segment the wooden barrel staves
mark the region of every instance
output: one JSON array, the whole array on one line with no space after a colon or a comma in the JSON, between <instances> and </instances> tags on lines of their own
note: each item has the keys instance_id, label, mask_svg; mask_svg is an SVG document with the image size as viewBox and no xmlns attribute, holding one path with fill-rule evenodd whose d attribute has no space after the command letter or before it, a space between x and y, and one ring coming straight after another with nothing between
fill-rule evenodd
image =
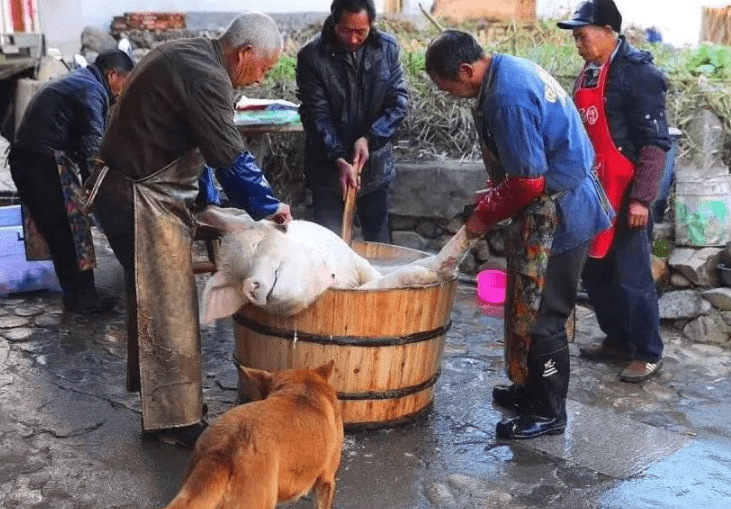
<instances>
[{"instance_id":1,"label":"wooden barrel staves","mask_svg":"<svg viewBox=\"0 0 731 509\"><path fill-rule=\"evenodd\" d=\"M434 387L439 375L446 333L451 324L451 313L458 282L454 279L425 287L381 290L328 290L310 307L292 317L273 316L254 306L246 305L234 316L235 342L234 360L245 366L262 369L312 368L335 359L335 371L332 381L340 399L345 427L351 429L386 426L409 421L429 409L433 401ZM352 248L376 265L403 264L428 255L420 251L383 244L354 241ZM239 379L239 394L240 398L253 398L257 396L243 378Z\"/></svg>"}]
</instances>

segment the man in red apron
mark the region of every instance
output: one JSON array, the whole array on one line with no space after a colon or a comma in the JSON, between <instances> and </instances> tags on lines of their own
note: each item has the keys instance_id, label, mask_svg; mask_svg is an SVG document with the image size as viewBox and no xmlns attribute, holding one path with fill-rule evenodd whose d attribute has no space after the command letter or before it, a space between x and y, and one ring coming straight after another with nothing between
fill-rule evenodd
<instances>
[{"instance_id":1,"label":"man in red apron","mask_svg":"<svg viewBox=\"0 0 731 509\"><path fill-rule=\"evenodd\" d=\"M99 155L105 166L98 167L89 200L93 200L112 249L124 267L130 303L129 336L138 342L130 341L128 356L128 380L139 380L139 385L128 383L128 388L141 392L143 435L158 440L191 446L203 428L200 337L197 296L191 256L194 222L189 207L194 202L205 163L213 169L231 204L244 209L257 220L267 217L284 224L292 219L288 206L278 201L252 156L244 146L234 122L234 89L261 82L279 59L283 40L275 22L264 14L248 13L237 16L219 39L198 38L173 40L154 49L137 64L100 146Z\"/></svg>"},{"instance_id":2,"label":"man in red apron","mask_svg":"<svg viewBox=\"0 0 731 509\"><path fill-rule=\"evenodd\" d=\"M587 62L575 85L574 100L596 152L596 172L617 215L612 229L601 233L593 240L582 278L600 326L606 337L602 343L580 347L582 355L592 358L631 361L620 373L620 380L638 382L651 377L661 366L663 345L659 332L659 316L658 301L650 267L648 226L652 220L650 206L655 198L667 151L670 147L665 109L666 81L660 70L653 65L651 53L634 49L620 34L622 18L613 0L589 0L580 4L570 20L559 22L559 28L572 29L578 52Z\"/></svg>"},{"instance_id":3,"label":"man in red apron","mask_svg":"<svg viewBox=\"0 0 731 509\"><path fill-rule=\"evenodd\" d=\"M566 402L570 372L570 360L565 325L575 303L578 281L591 238L610 225L608 212L603 205L601 189L592 172L594 153L578 113L569 96L547 72L532 62L503 54L487 55L471 34L448 29L430 43L426 53L426 70L439 89L457 97L477 99L473 113L489 176L488 189L475 193L475 210L465 224L469 235L480 236L499 221L510 219L506 243L508 278L505 313L505 350L506 372L513 385L494 387L493 398L498 405L518 410L519 416L497 423L496 433L499 438L528 439L547 434L563 434L567 423Z\"/></svg>"}]
</instances>

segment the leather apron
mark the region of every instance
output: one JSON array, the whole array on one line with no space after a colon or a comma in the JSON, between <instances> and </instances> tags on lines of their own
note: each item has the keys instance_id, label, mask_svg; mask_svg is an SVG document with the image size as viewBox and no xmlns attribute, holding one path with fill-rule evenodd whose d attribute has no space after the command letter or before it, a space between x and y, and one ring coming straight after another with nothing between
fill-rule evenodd
<instances>
[{"instance_id":1,"label":"leather apron","mask_svg":"<svg viewBox=\"0 0 731 509\"><path fill-rule=\"evenodd\" d=\"M98 192L97 207L111 245L124 267L127 275L130 295L129 340L131 346L136 333L138 347L136 352L130 347L128 362L128 388L134 389L136 384L129 382L130 373L135 374L135 354L138 354L139 382L142 404L143 429L152 430L188 426L199 422L202 416L201 351L197 294L191 252L195 223L188 206L195 198L198 191L197 182L205 162L197 148L146 178L133 180L105 166L94 177L90 202Z\"/></svg>"},{"instance_id":2,"label":"leather apron","mask_svg":"<svg viewBox=\"0 0 731 509\"><path fill-rule=\"evenodd\" d=\"M550 254L558 219L555 199L551 196L542 196L521 210L510 219L506 234L507 283L504 319L504 353L506 374L511 381L520 385L526 384L528 377L528 354L532 343L531 332L538 317ZM493 141L484 139L480 129L482 112L478 109L472 109L479 135L483 159L490 180L487 185L497 186L506 176Z\"/></svg>"},{"instance_id":3,"label":"leather apron","mask_svg":"<svg viewBox=\"0 0 731 509\"><path fill-rule=\"evenodd\" d=\"M604 105L605 91L610 66L608 62L602 67L596 87L588 88L584 86L586 67L580 76L574 94L574 102L581 115L584 124L595 151L595 168L599 179L612 207L616 213L613 219L611 228L604 230L596 235L589 246L589 256L593 258L604 258L612 246L617 218L626 192L634 176L635 166L629 159L624 156L616 146L612 138Z\"/></svg>"}]
</instances>

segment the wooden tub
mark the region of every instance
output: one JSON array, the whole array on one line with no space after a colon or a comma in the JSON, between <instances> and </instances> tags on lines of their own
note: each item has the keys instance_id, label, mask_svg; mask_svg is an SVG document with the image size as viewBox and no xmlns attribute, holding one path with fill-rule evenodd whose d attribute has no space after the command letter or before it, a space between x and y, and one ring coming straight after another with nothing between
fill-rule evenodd
<instances>
[{"instance_id":1,"label":"wooden tub","mask_svg":"<svg viewBox=\"0 0 731 509\"><path fill-rule=\"evenodd\" d=\"M429 409L433 401L434 386L440 373L440 364L458 282L456 278L449 281L419 288L376 290L328 290L310 307L292 317L273 316L252 305L243 306L234 316L235 346L234 359L244 366L262 369L313 368L335 359L335 370L332 381L341 403L346 428L380 427L408 421ZM423 252L391 245L353 241L353 249L376 265L403 264L428 255ZM239 395L242 399L257 396L243 378L239 379Z\"/></svg>"}]
</instances>

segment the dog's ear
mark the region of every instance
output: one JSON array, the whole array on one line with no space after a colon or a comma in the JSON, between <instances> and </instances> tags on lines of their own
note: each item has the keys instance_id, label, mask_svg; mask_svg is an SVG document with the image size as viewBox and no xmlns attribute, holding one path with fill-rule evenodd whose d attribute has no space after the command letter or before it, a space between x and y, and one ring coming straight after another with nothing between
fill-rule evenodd
<instances>
[{"instance_id":1,"label":"dog's ear","mask_svg":"<svg viewBox=\"0 0 731 509\"><path fill-rule=\"evenodd\" d=\"M250 368L241 365L237 365L239 371L251 382L255 385L262 399L266 398L269 394L271 389L273 377L274 377L273 373L265 370Z\"/></svg>"},{"instance_id":2,"label":"dog's ear","mask_svg":"<svg viewBox=\"0 0 731 509\"><path fill-rule=\"evenodd\" d=\"M333 360L315 369L315 372L319 374L323 378L327 381L329 381L334 371L334 360Z\"/></svg>"}]
</instances>

